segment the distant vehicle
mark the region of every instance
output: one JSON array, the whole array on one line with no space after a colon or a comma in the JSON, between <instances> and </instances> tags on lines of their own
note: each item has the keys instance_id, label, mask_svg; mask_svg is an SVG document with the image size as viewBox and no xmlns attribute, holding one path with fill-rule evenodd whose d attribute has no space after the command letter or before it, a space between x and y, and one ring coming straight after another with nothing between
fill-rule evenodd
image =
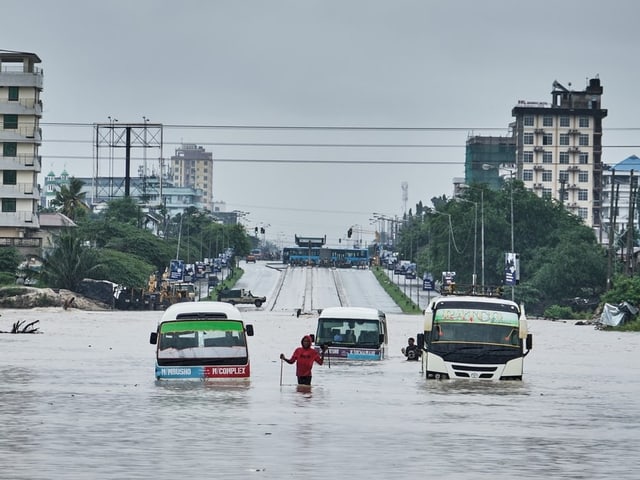
<instances>
[{"instance_id":1,"label":"distant vehicle","mask_svg":"<svg viewBox=\"0 0 640 480\"><path fill-rule=\"evenodd\" d=\"M263 303L266 303L266 296L254 296L249 290L241 289L226 289L219 292L217 297L217 301L229 303L233 305L240 304L253 304L257 307L261 307Z\"/></svg>"},{"instance_id":2,"label":"distant vehicle","mask_svg":"<svg viewBox=\"0 0 640 480\"><path fill-rule=\"evenodd\" d=\"M256 263L256 257L254 255L248 254L245 259L246 263Z\"/></svg>"},{"instance_id":3,"label":"distant vehicle","mask_svg":"<svg viewBox=\"0 0 640 480\"><path fill-rule=\"evenodd\" d=\"M204 301L192 303L182 303L173 305L165 311L158 325L157 330L150 335L150 343L156 345L156 358L155 375L157 380L182 379L197 379L204 380L215 379L246 378L250 377L250 364L246 336L254 336L253 326L244 324L241 313L234 307L225 303Z\"/></svg>"},{"instance_id":4,"label":"distant vehicle","mask_svg":"<svg viewBox=\"0 0 640 480\"><path fill-rule=\"evenodd\" d=\"M370 254L368 248L334 248L314 247L310 248L306 247L284 247L282 254L282 259L283 263L297 266L320 266L325 267L348 268L356 267L363 268L367 268L370 263Z\"/></svg>"},{"instance_id":5,"label":"distant vehicle","mask_svg":"<svg viewBox=\"0 0 640 480\"><path fill-rule=\"evenodd\" d=\"M250 255L254 257L257 260L261 260L262 258L262 253L261 249L257 248L251 250Z\"/></svg>"},{"instance_id":6,"label":"distant vehicle","mask_svg":"<svg viewBox=\"0 0 640 480\"><path fill-rule=\"evenodd\" d=\"M423 368L427 379L477 379L500 380L522 380L524 358L532 349L532 335L527 332L527 324L524 308L512 301L493 296L469 295L452 295L438 297L431 301L425 311L424 333L418 334L416 344L425 350L422 356Z\"/></svg>"},{"instance_id":7,"label":"distant vehicle","mask_svg":"<svg viewBox=\"0 0 640 480\"><path fill-rule=\"evenodd\" d=\"M324 343L329 347L325 353L325 356L338 359L353 360L380 360L385 358L387 349L388 339L386 316L384 312L373 308L359 307L332 307L323 309L318 319L316 334L314 340L316 349L319 350Z\"/></svg>"}]
</instances>

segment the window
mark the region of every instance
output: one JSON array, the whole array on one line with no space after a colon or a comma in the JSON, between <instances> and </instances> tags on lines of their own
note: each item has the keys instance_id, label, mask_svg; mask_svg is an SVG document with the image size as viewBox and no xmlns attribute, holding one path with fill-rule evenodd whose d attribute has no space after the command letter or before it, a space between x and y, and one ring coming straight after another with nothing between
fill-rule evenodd
<instances>
[{"instance_id":1,"label":"window","mask_svg":"<svg viewBox=\"0 0 640 480\"><path fill-rule=\"evenodd\" d=\"M523 138L523 144L528 145L533 145L534 141L534 137L533 133L524 133Z\"/></svg>"},{"instance_id":2,"label":"window","mask_svg":"<svg viewBox=\"0 0 640 480\"><path fill-rule=\"evenodd\" d=\"M589 135L585 134L580 134L579 137L579 145L582 146L589 146Z\"/></svg>"},{"instance_id":3,"label":"window","mask_svg":"<svg viewBox=\"0 0 640 480\"><path fill-rule=\"evenodd\" d=\"M534 117L531 115L524 115L523 120L524 127L525 126L534 126Z\"/></svg>"},{"instance_id":4,"label":"window","mask_svg":"<svg viewBox=\"0 0 640 480\"><path fill-rule=\"evenodd\" d=\"M580 153L579 156L579 163L582 164L588 164L589 162L589 154L587 153Z\"/></svg>"},{"instance_id":5,"label":"window","mask_svg":"<svg viewBox=\"0 0 640 480\"><path fill-rule=\"evenodd\" d=\"M9 88L8 86L8 100L11 101L18 101L19 99L19 87L14 86L10 86Z\"/></svg>"},{"instance_id":6,"label":"window","mask_svg":"<svg viewBox=\"0 0 640 480\"><path fill-rule=\"evenodd\" d=\"M16 130L18 127L18 115L12 114L5 114L4 116L4 120L3 124L5 130Z\"/></svg>"},{"instance_id":7,"label":"window","mask_svg":"<svg viewBox=\"0 0 640 480\"><path fill-rule=\"evenodd\" d=\"M9 212L16 212L16 199L8 198L4 198L1 200L2 204L2 212L6 213Z\"/></svg>"},{"instance_id":8,"label":"window","mask_svg":"<svg viewBox=\"0 0 640 480\"><path fill-rule=\"evenodd\" d=\"M570 143L569 135L567 134L560 134L559 139L559 144L562 146L568 146Z\"/></svg>"},{"instance_id":9,"label":"window","mask_svg":"<svg viewBox=\"0 0 640 480\"><path fill-rule=\"evenodd\" d=\"M523 153L523 163L533 163L533 152L529 151L527 151Z\"/></svg>"},{"instance_id":10,"label":"window","mask_svg":"<svg viewBox=\"0 0 640 480\"><path fill-rule=\"evenodd\" d=\"M578 192L578 200L581 201L587 201L588 199L588 190L586 189L580 189Z\"/></svg>"},{"instance_id":11,"label":"window","mask_svg":"<svg viewBox=\"0 0 640 480\"><path fill-rule=\"evenodd\" d=\"M546 127L552 127L553 125L553 117L551 116L544 116L543 119L543 126Z\"/></svg>"},{"instance_id":12,"label":"window","mask_svg":"<svg viewBox=\"0 0 640 480\"><path fill-rule=\"evenodd\" d=\"M568 164L569 162L569 153L567 152L560 152L559 157L559 163L562 164Z\"/></svg>"},{"instance_id":13,"label":"window","mask_svg":"<svg viewBox=\"0 0 640 480\"><path fill-rule=\"evenodd\" d=\"M580 117L579 120L579 127L584 128L588 128L590 125L590 121L589 117Z\"/></svg>"},{"instance_id":14,"label":"window","mask_svg":"<svg viewBox=\"0 0 640 480\"><path fill-rule=\"evenodd\" d=\"M588 209L583 207L582 207L578 209L578 215L581 219L585 219L585 221L588 217Z\"/></svg>"},{"instance_id":15,"label":"window","mask_svg":"<svg viewBox=\"0 0 640 480\"><path fill-rule=\"evenodd\" d=\"M8 157L16 157L17 155L17 143L15 142L4 142L2 152L3 150L3 156Z\"/></svg>"},{"instance_id":16,"label":"window","mask_svg":"<svg viewBox=\"0 0 640 480\"><path fill-rule=\"evenodd\" d=\"M17 183L17 171L15 170L4 170L3 173L3 184L6 185L16 185Z\"/></svg>"},{"instance_id":17,"label":"window","mask_svg":"<svg viewBox=\"0 0 640 480\"><path fill-rule=\"evenodd\" d=\"M561 194L561 200L563 201L567 201L568 199L568 191L564 190L563 190Z\"/></svg>"},{"instance_id":18,"label":"window","mask_svg":"<svg viewBox=\"0 0 640 480\"><path fill-rule=\"evenodd\" d=\"M553 180L552 171L550 170L544 170L542 174L542 181L547 182L549 182Z\"/></svg>"},{"instance_id":19,"label":"window","mask_svg":"<svg viewBox=\"0 0 640 480\"><path fill-rule=\"evenodd\" d=\"M560 124L560 127L570 127L570 118L567 116L561 116L559 120Z\"/></svg>"},{"instance_id":20,"label":"window","mask_svg":"<svg viewBox=\"0 0 640 480\"><path fill-rule=\"evenodd\" d=\"M533 171L529 169L524 169L523 172L523 181L533 181Z\"/></svg>"},{"instance_id":21,"label":"window","mask_svg":"<svg viewBox=\"0 0 640 480\"><path fill-rule=\"evenodd\" d=\"M547 151L543 152L543 163L547 163L549 164L553 163L553 153L551 152L545 152Z\"/></svg>"},{"instance_id":22,"label":"window","mask_svg":"<svg viewBox=\"0 0 640 480\"><path fill-rule=\"evenodd\" d=\"M562 182L567 182L569 177L567 170L560 170L559 175L559 180Z\"/></svg>"},{"instance_id":23,"label":"window","mask_svg":"<svg viewBox=\"0 0 640 480\"><path fill-rule=\"evenodd\" d=\"M581 183L588 183L589 179L589 175L587 171L580 171L578 174L578 181Z\"/></svg>"},{"instance_id":24,"label":"window","mask_svg":"<svg viewBox=\"0 0 640 480\"><path fill-rule=\"evenodd\" d=\"M549 188L544 188L542 192L542 197L545 198L551 199L552 197L552 190Z\"/></svg>"},{"instance_id":25,"label":"window","mask_svg":"<svg viewBox=\"0 0 640 480\"><path fill-rule=\"evenodd\" d=\"M545 133L543 136L543 145L552 145L553 143L553 134L551 133Z\"/></svg>"}]
</instances>

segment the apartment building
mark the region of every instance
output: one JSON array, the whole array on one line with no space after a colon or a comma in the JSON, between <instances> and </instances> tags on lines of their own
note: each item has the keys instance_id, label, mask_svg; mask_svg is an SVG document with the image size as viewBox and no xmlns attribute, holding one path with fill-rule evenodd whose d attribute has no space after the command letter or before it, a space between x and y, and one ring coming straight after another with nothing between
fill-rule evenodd
<instances>
[{"instance_id":1,"label":"apartment building","mask_svg":"<svg viewBox=\"0 0 640 480\"><path fill-rule=\"evenodd\" d=\"M566 87L555 81L553 86L551 103L541 102L519 101L511 112L515 119L514 128L517 174L527 187L541 196L553 198L563 203L568 210L582 218L586 224L600 232L602 219L602 121L607 115L607 110L601 108L601 98L603 91L599 78L591 78L584 90L572 90L570 84Z\"/></svg>"},{"instance_id":2,"label":"apartment building","mask_svg":"<svg viewBox=\"0 0 640 480\"><path fill-rule=\"evenodd\" d=\"M40 127L42 112L41 96L43 85L43 71L35 65L41 62L40 58L33 53L0 50L0 186L0 246L13 246L26 255L39 253L42 241L39 231L38 205L40 200L40 195L37 177L41 169L41 159L38 153L42 137Z\"/></svg>"},{"instance_id":3,"label":"apartment building","mask_svg":"<svg viewBox=\"0 0 640 480\"><path fill-rule=\"evenodd\" d=\"M211 152L207 152L203 147L192 144L183 144L175 150L175 154L170 159L170 177L174 186L185 187L189 187L203 192L202 204L208 211L213 212L213 157Z\"/></svg>"}]
</instances>

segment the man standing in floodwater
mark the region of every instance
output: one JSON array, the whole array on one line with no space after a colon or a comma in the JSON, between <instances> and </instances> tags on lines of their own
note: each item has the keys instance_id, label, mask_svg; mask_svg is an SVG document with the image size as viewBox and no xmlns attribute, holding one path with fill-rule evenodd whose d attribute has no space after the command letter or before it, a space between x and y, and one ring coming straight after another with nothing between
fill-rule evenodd
<instances>
[{"instance_id":1,"label":"man standing in floodwater","mask_svg":"<svg viewBox=\"0 0 640 480\"><path fill-rule=\"evenodd\" d=\"M322 352L321 356L315 349L311 348L312 341L310 335L305 335L301 341L301 347L296 348L289 360L281 352L280 359L290 364L296 363L296 373L299 385L311 385L312 375L312 369L314 362L315 362L322 366L324 360L324 356L327 346L323 344L321 347Z\"/></svg>"}]
</instances>

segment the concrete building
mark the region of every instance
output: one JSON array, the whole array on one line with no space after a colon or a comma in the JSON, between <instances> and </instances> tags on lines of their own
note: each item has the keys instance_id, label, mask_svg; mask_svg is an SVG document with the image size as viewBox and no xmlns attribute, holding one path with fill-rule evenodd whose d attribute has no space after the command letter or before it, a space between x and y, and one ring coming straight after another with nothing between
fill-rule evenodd
<instances>
[{"instance_id":1,"label":"concrete building","mask_svg":"<svg viewBox=\"0 0 640 480\"><path fill-rule=\"evenodd\" d=\"M130 181L130 189L129 196L137 202L148 207L163 205L170 217L183 213L185 209L192 206L200 210L205 208L203 191L188 187L177 187L167 182L163 182L161 199L159 181L158 177L132 177ZM95 212L107 207L105 206L111 200L125 197L125 177L100 178L86 177L75 177L84 183L82 190L85 195L86 204ZM62 185L68 185L71 177L67 171L63 170L58 177L52 170L45 176L43 207L48 208Z\"/></svg>"},{"instance_id":2,"label":"concrete building","mask_svg":"<svg viewBox=\"0 0 640 480\"><path fill-rule=\"evenodd\" d=\"M600 232L602 217L602 121L607 115L607 110L601 108L601 98L603 91L599 78L591 78L585 90L577 91L553 82L552 103L521 101L513 108L517 174L527 187L541 196L553 198L563 203L568 210L582 218L586 224Z\"/></svg>"},{"instance_id":3,"label":"concrete building","mask_svg":"<svg viewBox=\"0 0 640 480\"><path fill-rule=\"evenodd\" d=\"M33 53L0 50L0 144L2 148L0 155L0 174L2 181L0 185L0 246L13 246L26 255L39 253L42 241L38 233L40 226L37 212L40 199L40 193L36 178L41 170L41 159L38 153L42 138L40 124L42 113L41 93L43 86L43 71L35 65L41 62L40 58Z\"/></svg>"},{"instance_id":4,"label":"concrete building","mask_svg":"<svg viewBox=\"0 0 640 480\"><path fill-rule=\"evenodd\" d=\"M170 158L170 166L169 177L175 186L184 187L189 187L203 192L203 197L202 202L205 208L211 212L213 211L213 158L212 153L206 152L203 147L192 144L184 144L175 150L175 155Z\"/></svg>"},{"instance_id":5,"label":"concrete building","mask_svg":"<svg viewBox=\"0 0 640 480\"><path fill-rule=\"evenodd\" d=\"M481 184L485 184L490 188L497 189L501 187L503 179L500 178L500 168L502 165L515 163L515 141L514 137L474 136L468 138L466 143L465 164L465 182L468 186L474 183Z\"/></svg>"}]
</instances>

